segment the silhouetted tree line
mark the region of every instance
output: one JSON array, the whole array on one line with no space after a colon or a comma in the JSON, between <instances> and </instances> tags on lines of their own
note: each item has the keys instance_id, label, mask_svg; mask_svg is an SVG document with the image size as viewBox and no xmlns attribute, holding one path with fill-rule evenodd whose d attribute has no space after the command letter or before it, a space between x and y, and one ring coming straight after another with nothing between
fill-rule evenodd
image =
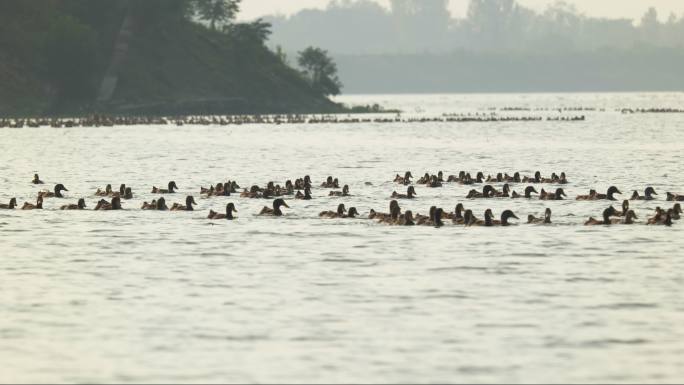
<instances>
[{"instance_id":1,"label":"silhouetted tree line","mask_svg":"<svg viewBox=\"0 0 684 385\"><path fill-rule=\"evenodd\" d=\"M457 50L500 52L505 51L581 51L605 48L630 49L643 46L668 47L684 47L684 16L671 15L662 23L655 8L649 8L640 20L592 18L582 14L568 1L556 1L541 12L536 12L519 4L516 0L470 0L466 17L461 19L452 18L448 10L448 0L391 0L389 10L370 0L333 0L325 10L304 10L290 17L270 17L266 20L274 25L274 43L283 46L288 51L300 50L310 44L325 47L333 53L389 53L450 52Z\"/></svg>"}]
</instances>

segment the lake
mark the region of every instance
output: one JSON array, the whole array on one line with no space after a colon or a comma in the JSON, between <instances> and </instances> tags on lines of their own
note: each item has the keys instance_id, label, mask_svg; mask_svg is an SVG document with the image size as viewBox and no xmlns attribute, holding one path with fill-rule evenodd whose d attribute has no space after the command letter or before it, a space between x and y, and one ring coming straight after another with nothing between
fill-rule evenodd
<instances>
[{"instance_id":1,"label":"lake","mask_svg":"<svg viewBox=\"0 0 684 385\"><path fill-rule=\"evenodd\" d=\"M664 198L667 191L684 194L684 114L621 113L622 108L683 108L684 93L644 93L636 94L354 95L338 99L349 104L379 104L403 110L406 117L496 113L502 116L587 116L585 121L380 123L205 126L157 126L0 129L0 203L34 201L38 190L64 183L66 199L46 198L44 211L0 210L0 382L514 382L590 383L679 382L684 378L684 222L669 227L643 225L657 206L672 207ZM417 200L400 202L402 209L424 214L435 204L450 212L459 201L479 217L489 207L497 215L509 208L521 218L515 226L491 228L447 225L441 228L388 226L366 219L370 208L387 213L390 193L407 189L391 180L410 169L415 177L442 170L446 175L467 172L567 173L567 201L464 199L471 187L449 182L439 189L416 185ZM200 198L199 187L234 179L243 187L306 176L314 179L313 201L286 199L290 207L280 219L255 216L270 201L237 197ZM599 217L610 202L573 200L593 188L603 193L613 184L622 191L621 200L652 185L658 194L655 201L631 202L640 224L586 227L582 225L589 216ZM123 202L123 211L60 211L58 206L85 198L90 210L96 205L95 190L108 184L132 186L135 199ZM194 212L139 211L141 203L153 199L152 186L165 187L169 180L177 181L179 194L165 196L169 205L193 194L198 204ZM340 202L358 208L362 219L320 219L317 212L335 209ZM329 174L350 186L351 197L331 198L319 185ZM208 210L222 211L230 201L238 208L237 221L207 221ZM546 207L553 209L553 226L526 225L527 214L542 216ZM36 171L46 183L41 187L29 183ZM512 189L521 192L527 184L514 184Z\"/></svg>"}]
</instances>

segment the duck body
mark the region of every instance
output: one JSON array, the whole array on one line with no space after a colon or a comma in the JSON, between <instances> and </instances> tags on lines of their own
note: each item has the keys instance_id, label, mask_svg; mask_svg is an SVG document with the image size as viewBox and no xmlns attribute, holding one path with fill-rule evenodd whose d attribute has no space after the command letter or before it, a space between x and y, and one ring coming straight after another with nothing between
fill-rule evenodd
<instances>
[{"instance_id":1,"label":"duck body","mask_svg":"<svg viewBox=\"0 0 684 385\"><path fill-rule=\"evenodd\" d=\"M666 200L669 201L677 201L681 202L684 201L684 195L676 194L670 193L672 192L667 192L667 196Z\"/></svg>"}]
</instances>

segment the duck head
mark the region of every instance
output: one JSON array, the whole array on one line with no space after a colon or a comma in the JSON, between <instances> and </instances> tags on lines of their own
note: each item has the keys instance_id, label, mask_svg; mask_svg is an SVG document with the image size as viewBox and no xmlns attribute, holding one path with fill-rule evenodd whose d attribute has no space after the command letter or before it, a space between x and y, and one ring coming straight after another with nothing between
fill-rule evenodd
<instances>
[{"instance_id":1,"label":"duck head","mask_svg":"<svg viewBox=\"0 0 684 385\"><path fill-rule=\"evenodd\" d=\"M444 225L442 221L443 209L441 208L436 208L433 218L433 222L436 228L437 227L441 227Z\"/></svg>"},{"instance_id":2,"label":"duck head","mask_svg":"<svg viewBox=\"0 0 684 385\"><path fill-rule=\"evenodd\" d=\"M607 194L607 199L610 200L617 200L612 196L615 194L621 194L621 192L614 186L612 186L608 189Z\"/></svg>"},{"instance_id":3,"label":"duck head","mask_svg":"<svg viewBox=\"0 0 684 385\"><path fill-rule=\"evenodd\" d=\"M655 189L654 188L649 186L645 190L645 194L646 198L651 198L653 194L654 195L658 195L655 191Z\"/></svg>"},{"instance_id":4,"label":"duck head","mask_svg":"<svg viewBox=\"0 0 684 385\"><path fill-rule=\"evenodd\" d=\"M174 189L178 189L178 186L177 186L175 181L170 181L168 184L168 191L171 193L175 192Z\"/></svg>"},{"instance_id":5,"label":"duck head","mask_svg":"<svg viewBox=\"0 0 684 385\"><path fill-rule=\"evenodd\" d=\"M343 216L347 210L346 209L344 204L339 204L337 210L338 217L339 216Z\"/></svg>"},{"instance_id":6,"label":"duck head","mask_svg":"<svg viewBox=\"0 0 684 385\"><path fill-rule=\"evenodd\" d=\"M108 194L112 192L112 186L111 184L107 184L105 188L105 192Z\"/></svg>"},{"instance_id":7,"label":"duck head","mask_svg":"<svg viewBox=\"0 0 684 385\"><path fill-rule=\"evenodd\" d=\"M483 172L478 172L476 177L476 181L479 183L482 183L484 179L484 175Z\"/></svg>"},{"instance_id":8,"label":"duck head","mask_svg":"<svg viewBox=\"0 0 684 385\"><path fill-rule=\"evenodd\" d=\"M131 199L133 198L132 189L130 187L126 187L125 190L124 198L127 199Z\"/></svg>"},{"instance_id":9,"label":"duck head","mask_svg":"<svg viewBox=\"0 0 684 385\"><path fill-rule=\"evenodd\" d=\"M525 197L530 198L532 193L537 194L539 194L538 193L534 186L527 186L525 190Z\"/></svg>"},{"instance_id":10,"label":"duck head","mask_svg":"<svg viewBox=\"0 0 684 385\"><path fill-rule=\"evenodd\" d=\"M82 198L81 197L78 201L78 208L80 209L84 209L86 208L86 204L84 199Z\"/></svg>"},{"instance_id":11,"label":"duck head","mask_svg":"<svg viewBox=\"0 0 684 385\"><path fill-rule=\"evenodd\" d=\"M413 178L413 177L410 171L408 171L405 173L404 180L407 181L412 178Z\"/></svg>"},{"instance_id":12,"label":"duck head","mask_svg":"<svg viewBox=\"0 0 684 385\"><path fill-rule=\"evenodd\" d=\"M188 211L192 211L193 209L193 205L197 205L197 203L195 201L193 196L187 196L186 199L186 207Z\"/></svg>"},{"instance_id":13,"label":"duck head","mask_svg":"<svg viewBox=\"0 0 684 385\"><path fill-rule=\"evenodd\" d=\"M121 196L125 196L126 194L127 188L125 184L121 184L119 190L119 192Z\"/></svg>"},{"instance_id":14,"label":"duck head","mask_svg":"<svg viewBox=\"0 0 684 385\"><path fill-rule=\"evenodd\" d=\"M483 195L485 198L489 198L490 197L494 194L495 190L493 186L489 185L487 185L483 187Z\"/></svg>"},{"instance_id":15,"label":"duck head","mask_svg":"<svg viewBox=\"0 0 684 385\"><path fill-rule=\"evenodd\" d=\"M475 189L471 189L467 195L466 198L469 199L474 198L478 193Z\"/></svg>"},{"instance_id":16,"label":"duck head","mask_svg":"<svg viewBox=\"0 0 684 385\"><path fill-rule=\"evenodd\" d=\"M437 177L439 181L443 181L443 171L438 171Z\"/></svg>"},{"instance_id":17,"label":"duck head","mask_svg":"<svg viewBox=\"0 0 684 385\"><path fill-rule=\"evenodd\" d=\"M503 174L500 172L498 172L496 178L497 182L502 182L503 180Z\"/></svg>"},{"instance_id":18,"label":"duck head","mask_svg":"<svg viewBox=\"0 0 684 385\"><path fill-rule=\"evenodd\" d=\"M501 215L501 222L502 226L506 226L510 224L507 222L511 219L520 219L510 210L505 210Z\"/></svg>"},{"instance_id":19,"label":"duck head","mask_svg":"<svg viewBox=\"0 0 684 385\"><path fill-rule=\"evenodd\" d=\"M629 200L623 200L622 207L623 213L625 213L625 216L629 209Z\"/></svg>"},{"instance_id":20,"label":"duck head","mask_svg":"<svg viewBox=\"0 0 684 385\"><path fill-rule=\"evenodd\" d=\"M464 213L464 225L467 226L471 226L475 221L472 210L466 210Z\"/></svg>"},{"instance_id":21,"label":"duck head","mask_svg":"<svg viewBox=\"0 0 684 385\"><path fill-rule=\"evenodd\" d=\"M557 188L556 191L555 196L557 200L561 200L562 198L560 197L567 197L566 193L565 193L563 188Z\"/></svg>"},{"instance_id":22,"label":"duck head","mask_svg":"<svg viewBox=\"0 0 684 385\"><path fill-rule=\"evenodd\" d=\"M273 208L276 215L282 215L281 207L291 208L287 205L287 204L282 198L278 198L273 201Z\"/></svg>"},{"instance_id":23,"label":"duck head","mask_svg":"<svg viewBox=\"0 0 684 385\"><path fill-rule=\"evenodd\" d=\"M522 182L521 181L520 173L519 172L515 172L513 178L514 182L518 183Z\"/></svg>"},{"instance_id":24,"label":"duck head","mask_svg":"<svg viewBox=\"0 0 684 385\"><path fill-rule=\"evenodd\" d=\"M464 207L462 203L458 203L455 208L454 214L455 212L455 218L462 218L462 212L464 211Z\"/></svg>"},{"instance_id":25,"label":"duck head","mask_svg":"<svg viewBox=\"0 0 684 385\"><path fill-rule=\"evenodd\" d=\"M359 214L356 208L354 207L350 207L352 208L349 208L347 216L350 218L354 218Z\"/></svg>"},{"instance_id":26,"label":"duck head","mask_svg":"<svg viewBox=\"0 0 684 385\"><path fill-rule=\"evenodd\" d=\"M407 225L411 225L414 224L414 218L411 210L407 210L404 215L405 224Z\"/></svg>"},{"instance_id":27,"label":"duck head","mask_svg":"<svg viewBox=\"0 0 684 385\"><path fill-rule=\"evenodd\" d=\"M493 213L491 209L486 209L484 214L485 220L485 226L493 226L493 220L492 222L493 217Z\"/></svg>"},{"instance_id":28,"label":"duck head","mask_svg":"<svg viewBox=\"0 0 684 385\"><path fill-rule=\"evenodd\" d=\"M33 175L35 176L34 177L33 182L35 183L40 181L39 176L37 173Z\"/></svg>"},{"instance_id":29,"label":"duck head","mask_svg":"<svg viewBox=\"0 0 684 385\"><path fill-rule=\"evenodd\" d=\"M538 183L541 182L541 172L539 171L537 171L535 172L534 181Z\"/></svg>"},{"instance_id":30,"label":"duck head","mask_svg":"<svg viewBox=\"0 0 684 385\"><path fill-rule=\"evenodd\" d=\"M61 184L57 184L54 188L55 197L63 198L61 197L63 197L61 193L63 191L69 191L64 185L60 183ZM110 189L111 191L111 187L110 185Z\"/></svg>"},{"instance_id":31,"label":"duck head","mask_svg":"<svg viewBox=\"0 0 684 385\"><path fill-rule=\"evenodd\" d=\"M15 209L13 208L17 207L17 199L15 198L11 198L9 204L9 209Z\"/></svg>"},{"instance_id":32,"label":"duck head","mask_svg":"<svg viewBox=\"0 0 684 385\"><path fill-rule=\"evenodd\" d=\"M412 197L416 195L417 195L415 190L414 186L409 186L407 189L407 195L408 197Z\"/></svg>"},{"instance_id":33,"label":"duck head","mask_svg":"<svg viewBox=\"0 0 684 385\"><path fill-rule=\"evenodd\" d=\"M551 218L552 212L550 208L546 208L545 213L545 218L544 223L550 224L551 222Z\"/></svg>"},{"instance_id":34,"label":"duck head","mask_svg":"<svg viewBox=\"0 0 684 385\"><path fill-rule=\"evenodd\" d=\"M607 225L611 224L610 217L615 215L616 213L615 207L611 206L610 207L604 210L603 214L604 224L608 224Z\"/></svg>"},{"instance_id":35,"label":"duck head","mask_svg":"<svg viewBox=\"0 0 684 385\"><path fill-rule=\"evenodd\" d=\"M673 207L674 212L679 214L683 213L682 210L681 205L680 203L676 203Z\"/></svg>"},{"instance_id":36,"label":"duck head","mask_svg":"<svg viewBox=\"0 0 684 385\"><path fill-rule=\"evenodd\" d=\"M234 203L228 203L226 206L226 217L229 219L233 219L233 215L231 215L235 212L236 213L238 212L235 207Z\"/></svg>"},{"instance_id":37,"label":"duck head","mask_svg":"<svg viewBox=\"0 0 684 385\"><path fill-rule=\"evenodd\" d=\"M349 187L348 185L344 185L343 189L342 191L343 195L348 195L349 193Z\"/></svg>"},{"instance_id":38,"label":"duck head","mask_svg":"<svg viewBox=\"0 0 684 385\"><path fill-rule=\"evenodd\" d=\"M333 179L332 176L328 176L326 180L326 184L331 185L333 183Z\"/></svg>"},{"instance_id":39,"label":"duck head","mask_svg":"<svg viewBox=\"0 0 684 385\"><path fill-rule=\"evenodd\" d=\"M119 197L113 197L111 203L113 211L114 210L120 210L122 209L121 202L121 198Z\"/></svg>"},{"instance_id":40,"label":"duck head","mask_svg":"<svg viewBox=\"0 0 684 385\"><path fill-rule=\"evenodd\" d=\"M637 190L634 190L632 195L631 198L635 200L640 198L640 196Z\"/></svg>"},{"instance_id":41,"label":"duck head","mask_svg":"<svg viewBox=\"0 0 684 385\"><path fill-rule=\"evenodd\" d=\"M509 196L508 195L510 192L510 187L508 183L504 184L503 188L503 192L505 196Z\"/></svg>"},{"instance_id":42,"label":"duck head","mask_svg":"<svg viewBox=\"0 0 684 385\"><path fill-rule=\"evenodd\" d=\"M637 220L638 218L633 210L628 210L626 214L625 222L628 224L632 224L634 220Z\"/></svg>"},{"instance_id":43,"label":"duck head","mask_svg":"<svg viewBox=\"0 0 684 385\"><path fill-rule=\"evenodd\" d=\"M163 211L168 209L165 202L165 198L161 197L157 200L157 205L156 203L157 210Z\"/></svg>"}]
</instances>

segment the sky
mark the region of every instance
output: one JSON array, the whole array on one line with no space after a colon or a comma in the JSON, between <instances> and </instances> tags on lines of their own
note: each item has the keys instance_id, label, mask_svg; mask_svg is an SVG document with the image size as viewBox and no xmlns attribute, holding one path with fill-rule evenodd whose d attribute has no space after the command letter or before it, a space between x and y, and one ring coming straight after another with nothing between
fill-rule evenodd
<instances>
[{"instance_id":1,"label":"sky","mask_svg":"<svg viewBox=\"0 0 684 385\"><path fill-rule=\"evenodd\" d=\"M567 0L568 3L574 4L580 12L592 17L625 18L639 20L649 7L655 7L658 11L661 20L665 21L672 11L680 18L684 14L684 0ZM241 6L242 10L239 19L244 20L251 20L265 15L280 14L289 15L305 8L325 8L330 0L243 0ZM469 0L450 0L450 9L453 16L459 18L465 15ZM537 10L542 10L556 0L518 0L519 3ZM387 6L390 0L375 0Z\"/></svg>"}]
</instances>

